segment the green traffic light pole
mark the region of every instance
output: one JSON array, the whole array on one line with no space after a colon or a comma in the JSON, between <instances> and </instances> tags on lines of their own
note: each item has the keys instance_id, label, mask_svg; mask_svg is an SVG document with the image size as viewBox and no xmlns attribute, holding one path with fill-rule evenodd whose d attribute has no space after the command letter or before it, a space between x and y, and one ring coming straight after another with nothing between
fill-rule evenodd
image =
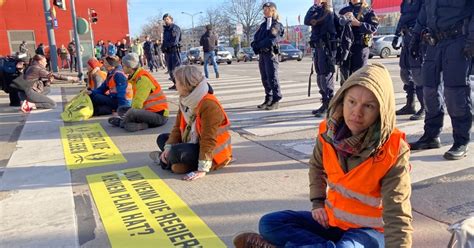
<instances>
[{"instance_id":1,"label":"green traffic light pole","mask_svg":"<svg viewBox=\"0 0 474 248\"><path fill-rule=\"evenodd\" d=\"M45 15L47 33L48 37L48 41L50 50L50 67L53 72L58 72L58 68L57 53L56 46L55 35L52 22L53 22L53 19L51 15L51 8L50 1L48 0L43 0L44 11Z\"/></svg>"},{"instance_id":2,"label":"green traffic light pole","mask_svg":"<svg viewBox=\"0 0 474 248\"><path fill-rule=\"evenodd\" d=\"M78 71L78 78L80 79L80 83L83 79L83 75L82 70L83 72L82 60L82 56L80 41L77 29L77 21L75 7L75 2L74 0L70 0L71 12L73 27L74 37L76 49L76 67Z\"/></svg>"}]
</instances>

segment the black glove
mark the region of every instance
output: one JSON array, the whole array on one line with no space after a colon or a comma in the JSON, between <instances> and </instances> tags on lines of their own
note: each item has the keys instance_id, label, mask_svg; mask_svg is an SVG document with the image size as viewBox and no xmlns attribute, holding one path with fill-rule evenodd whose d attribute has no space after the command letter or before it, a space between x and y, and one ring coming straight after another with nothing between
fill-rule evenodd
<instances>
[{"instance_id":1,"label":"black glove","mask_svg":"<svg viewBox=\"0 0 474 248\"><path fill-rule=\"evenodd\" d=\"M398 34L397 36L395 36L392 42L392 45L393 49L397 50L401 47L398 46L400 36L399 38Z\"/></svg>"},{"instance_id":2,"label":"black glove","mask_svg":"<svg viewBox=\"0 0 474 248\"><path fill-rule=\"evenodd\" d=\"M414 34L410 42L409 47L409 51L412 57L413 57L416 59L420 57L420 44L421 42L420 35L416 34Z\"/></svg>"},{"instance_id":3,"label":"black glove","mask_svg":"<svg viewBox=\"0 0 474 248\"><path fill-rule=\"evenodd\" d=\"M466 43L463 51L464 55L468 58L474 58L474 40L466 40Z\"/></svg>"}]
</instances>

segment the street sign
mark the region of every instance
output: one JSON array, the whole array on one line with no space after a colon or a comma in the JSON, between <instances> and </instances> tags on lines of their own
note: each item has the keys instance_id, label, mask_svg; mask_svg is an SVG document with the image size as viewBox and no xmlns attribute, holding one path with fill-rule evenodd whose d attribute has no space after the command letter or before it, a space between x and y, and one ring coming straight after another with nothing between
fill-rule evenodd
<instances>
[{"instance_id":1,"label":"street sign","mask_svg":"<svg viewBox=\"0 0 474 248\"><path fill-rule=\"evenodd\" d=\"M243 33L243 25L241 24L236 24L236 35L242 35Z\"/></svg>"}]
</instances>

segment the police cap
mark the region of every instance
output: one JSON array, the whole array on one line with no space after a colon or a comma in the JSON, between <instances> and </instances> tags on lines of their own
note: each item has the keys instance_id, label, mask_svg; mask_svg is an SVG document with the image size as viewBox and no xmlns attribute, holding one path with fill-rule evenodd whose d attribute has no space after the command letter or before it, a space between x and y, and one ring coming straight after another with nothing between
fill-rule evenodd
<instances>
[{"instance_id":1,"label":"police cap","mask_svg":"<svg viewBox=\"0 0 474 248\"><path fill-rule=\"evenodd\" d=\"M267 2L263 4L262 9L266 7L274 7L276 9L277 8L275 3L271 2Z\"/></svg>"},{"instance_id":2,"label":"police cap","mask_svg":"<svg viewBox=\"0 0 474 248\"><path fill-rule=\"evenodd\" d=\"M162 20L163 20L171 15L167 14L169 13L165 13L162 18Z\"/></svg>"}]
</instances>

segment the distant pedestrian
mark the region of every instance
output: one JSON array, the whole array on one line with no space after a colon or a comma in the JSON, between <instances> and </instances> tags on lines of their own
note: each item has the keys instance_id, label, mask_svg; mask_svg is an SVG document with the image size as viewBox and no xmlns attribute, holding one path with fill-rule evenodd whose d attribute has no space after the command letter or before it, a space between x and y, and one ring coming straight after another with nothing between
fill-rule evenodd
<instances>
[{"instance_id":1,"label":"distant pedestrian","mask_svg":"<svg viewBox=\"0 0 474 248\"><path fill-rule=\"evenodd\" d=\"M283 25L279 21L279 17L276 6L273 2L267 2L263 4L264 22L259 27L254 36L254 40L251 44L255 54L259 54L259 68L262 82L265 92L265 101L256 107L260 109L271 110L277 109L279 105L279 102L282 98L278 75L279 63L278 59L279 49L278 43L284 33Z\"/></svg>"},{"instance_id":2,"label":"distant pedestrian","mask_svg":"<svg viewBox=\"0 0 474 248\"><path fill-rule=\"evenodd\" d=\"M179 109L174 126L171 133L163 133L158 136L157 143L160 150L150 153L150 157L164 169L168 169L175 173L180 174L189 173L182 179L191 181L204 177L208 172L222 168L231 162L232 158L232 154L231 137L229 131L230 121L222 106L214 95L212 89L203 75L200 69L195 66L188 65L179 67L174 71L179 99Z\"/></svg>"},{"instance_id":3,"label":"distant pedestrian","mask_svg":"<svg viewBox=\"0 0 474 248\"><path fill-rule=\"evenodd\" d=\"M26 41L22 41L22 42L19 47L19 53L21 54L25 54L29 56L28 52L29 50L27 46L27 42Z\"/></svg>"},{"instance_id":4,"label":"distant pedestrian","mask_svg":"<svg viewBox=\"0 0 474 248\"><path fill-rule=\"evenodd\" d=\"M124 55L125 57L125 43L124 45L121 41L117 41L117 43L115 44L117 48L117 53L116 55L121 59Z\"/></svg>"},{"instance_id":5,"label":"distant pedestrian","mask_svg":"<svg viewBox=\"0 0 474 248\"><path fill-rule=\"evenodd\" d=\"M161 49L165 54L165 56L168 72L172 81L173 81L173 86L169 87L170 90L176 90L176 83L173 72L175 69L181 65L181 60L179 52L180 45L181 39L181 30L179 26L173 23L173 17L168 14L164 14L163 19L165 23L163 35L163 43Z\"/></svg>"},{"instance_id":6,"label":"distant pedestrian","mask_svg":"<svg viewBox=\"0 0 474 248\"><path fill-rule=\"evenodd\" d=\"M35 51L35 54L41 55L45 56L45 50L44 50L45 48L43 43L39 43L39 44Z\"/></svg>"},{"instance_id":7,"label":"distant pedestrian","mask_svg":"<svg viewBox=\"0 0 474 248\"><path fill-rule=\"evenodd\" d=\"M112 41L109 40L108 42L107 51L107 55L110 56L115 56L117 53L117 48Z\"/></svg>"},{"instance_id":8,"label":"distant pedestrian","mask_svg":"<svg viewBox=\"0 0 474 248\"><path fill-rule=\"evenodd\" d=\"M63 43L60 48L58 48L57 52L60 58L61 63L60 67L61 69L65 69L68 65L69 67L68 60L68 52Z\"/></svg>"},{"instance_id":9,"label":"distant pedestrian","mask_svg":"<svg viewBox=\"0 0 474 248\"><path fill-rule=\"evenodd\" d=\"M200 41L200 45L203 46L204 56L204 70L206 78L209 78L208 65L210 60L213 66L216 77L217 78L219 78L219 75L218 66L216 62L215 50L218 44L218 39L217 34L214 33L212 29L212 25L206 25L206 32L201 36Z\"/></svg>"},{"instance_id":10,"label":"distant pedestrian","mask_svg":"<svg viewBox=\"0 0 474 248\"><path fill-rule=\"evenodd\" d=\"M71 73L73 70L77 72L77 64L76 49L76 45L74 40L72 40L68 45L67 49L70 56L70 62L69 67Z\"/></svg>"},{"instance_id":11,"label":"distant pedestrian","mask_svg":"<svg viewBox=\"0 0 474 248\"><path fill-rule=\"evenodd\" d=\"M144 61L144 54L143 45L141 43L139 38L136 38L131 46L131 52L137 54L139 58L139 62L141 68L142 67L144 66L143 59Z\"/></svg>"},{"instance_id":12,"label":"distant pedestrian","mask_svg":"<svg viewBox=\"0 0 474 248\"><path fill-rule=\"evenodd\" d=\"M155 67L157 72L158 71L158 67L155 62L154 59L154 53L155 53L154 49L154 45L149 36L145 36L145 42L143 43L143 47L144 53L148 67L152 73Z\"/></svg>"}]
</instances>

